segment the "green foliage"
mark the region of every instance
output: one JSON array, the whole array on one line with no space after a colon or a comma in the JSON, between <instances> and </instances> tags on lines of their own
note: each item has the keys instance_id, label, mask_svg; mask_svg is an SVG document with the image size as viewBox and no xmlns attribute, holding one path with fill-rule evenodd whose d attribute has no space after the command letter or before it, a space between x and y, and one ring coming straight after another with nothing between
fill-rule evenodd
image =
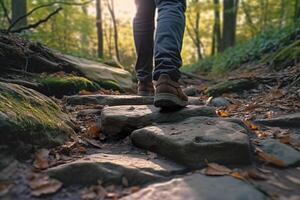
<instances>
[{"instance_id":1,"label":"green foliage","mask_svg":"<svg viewBox=\"0 0 300 200\"><path fill-rule=\"evenodd\" d=\"M98 84L91 81L87 79L82 77L72 76L65 76L67 77L61 76L48 76L46 77L42 77L37 80L42 86L42 91L46 94L51 96L53 95L60 98L64 95L72 95L76 94L80 91L82 90L91 91L95 91L101 88Z\"/></svg>"},{"instance_id":2,"label":"green foliage","mask_svg":"<svg viewBox=\"0 0 300 200\"><path fill-rule=\"evenodd\" d=\"M235 69L241 65L248 62L261 62L264 57L277 51L293 43L299 36L300 31L300 27L296 25L292 25L281 29L275 28L270 28L254 37L254 38L243 43L239 44L234 47L227 50L223 53L210 57L199 62L193 65L184 67L183 70L192 71L198 71L211 72L214 74L218 74L226 72Z\"/></svg>"}]
</instances>

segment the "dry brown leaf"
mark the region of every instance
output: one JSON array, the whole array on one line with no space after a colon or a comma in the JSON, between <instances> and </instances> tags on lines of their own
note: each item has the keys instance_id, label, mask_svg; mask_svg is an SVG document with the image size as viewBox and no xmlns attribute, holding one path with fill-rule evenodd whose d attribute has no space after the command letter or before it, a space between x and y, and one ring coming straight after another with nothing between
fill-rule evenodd
<instances>
[{"instance_id":1,"label":"dry brown leaf","mask_svg":"<svg viewBox=\"0 0 300 200\"><path fill-rule=\"evenodd\" d=\"M47 176L45 176L37 174L33 174L29 179L29 185L32 190L32 196L38 197L44 195L56 193L62 186L62 184L60 181L53 179L51 179Z\"/></svg>"},{"instance_id":2,"label":"dry brown leaf","mask_svg":"<svg viewBox=\"0 0 300 200\"><path fill-rule=\"evenodd\" d=\"M0 180L0 197L4 196L5 195L9 192L13 185L11 183L7 182L1 182Z\"/></svg>"},{"instance_id":3,"label":"dry brown leaf","mask_svg":"<svg viewBox=\"0 0 300 200\"><path fill-rule=\"evenodd\" d=\"M238 179L245 180L247 177L244 176L246 175L240 172L233 172L229 174L231 175L229 176L231 176Z\"/></svg>"},{"instance_id":4,"label":"dry brown leaf","mask_svg":"<svg viewBox=\"0 0 300 200\"><path fill-rule=\"evenodd\" d=\"M259 129L258 126L251 122L252 121L245 120L244 122L248 128L250 128L252 130L258 130Z\"/></svg>"},{"instance_id":5,"label":"dry brown leaf","mask_svg":"<svg viewBox=\"0 0 300 200\"><path fill-rule=\"evenodd\" d=\"M217 110L216 112L218 116L223 117L230 117L230 115L227 111L223 110Z\"/></svg>"},{"instance_id":6,"label":"dry brown leaf","mask_svg":"<svg viewBox=\"0 0 300 200\"><path fill-rule=\"evenodd\" d=\"M300 179L298 178L293 177L288 175L289 176L286 176L287 179L295 184L296 184L300 185Z\"/></svg>"},{"instance_id":7,"label":"dry brown leaf","mask_svg":"<svg viewBox=\"0 0 300 200\"><path fill-rule=\"evenodd\" d=\"M130 189L130 193L132 194L137 192L140 191L141 188L137 186L132 187Z\"/></svg>"},{"instance_id":8,"label":"dry brown leaf","mask_svg":"<svg viewBox=\"0 0 300 200\"><path fill-rule=\"evenodd\" d=\"M47 169L49 166L49 160L48 162L49 156L49 152L50 154L49 150L45 149L42 149L38 150L35 154L35 160L33 164L34 167L38 169Z\"/></svg>"},{"instance_id":9,"label":"dry brown leaf","mask_svg":"<svg viewBox=\"0 0 300 200\"><path fill-rule=\"evenodd\" d=\"M274 111L273 113L273 111L269 111L265 113L265 118L269 119L273 118Z\"/></svg>"},{"instance_id":10,"label":"dry brown leaf","mask_svg":"<svg viewBox=\"0 0 300 200\"><path fill-rule=\"evenodd\" d=\"M272 99L278 99L284 96L285 95L283 91L281 90L274 90L272 91L268 94L267 99L271 100Z\"/></svg>"},{"instance_id":11,"label":"dry brown leaf","mask_svg":"<svg viewBox=\"0 0 300 200\"><path fill-rule=\"evenodd\" d=\"M250 170L242 171L237 171L230 173L230 175L236 178L243 180L247 179L262 180L266 180L267 178L266 176L254 169L248 169Z\"/></svg>"},{"instance_id":12,"label":"dry brown leaf","mask_svg":"<svg viewBox=\"0 0 300 200\"><path fill-rule=\"evenodd\" d=\"M290 142L290 135L287 134L285 135L278 136L279 141L284 144L289 144Z\"/></svg>"},{"instance_id":13,"label":"dry brown leaf","mask_svg":"<svg viewBox=\"0 0 300 200\"><path fill-rule=\"evenodd\" d=\"M201 172L206 175L211 176L220 176L229 175L232 171L232 170L224 166L220 165L216 163L208 163L207 166L209 166L201 171Z\"/></svg>"},{"instance_id":14,"label":"dry brown leaf","mask_svg":"<svg viewBox=\"0 0 300 200\"><path fill-rule=\"evenodd\" d=\"M286 166L284 162L281 160L280 160L274 156L262 151L263 150L258 150L257 148L257 151L256 151L259 158L267 163L269 163L279 167L284 167Z\"/></svg>"},{"instance_id":15,"label":"dry brown leaf","mask_svg":"<svg viewBox=\"0 0 300 200\"><path fill-rule=\"evenodd\" d=\"M98 124L94 123L88 128L87 133L87 135L91 138L99 138L101 131L101 129Z\"/></svg>"},{"instance_id":16,"label":"dry brown leaf","mask_svg":"<svg viewBox=\"0 0 300 200\"><path fill-rule=\"evenodd\" d=\"M81 199L84 200L89 200L100 199L104 199L106 197L107 193L107 192L104 187L100 184L97 185L93 186L92 186L86 189L85 188L83 192L81 192Z\"/></svg>"}]
</instances>

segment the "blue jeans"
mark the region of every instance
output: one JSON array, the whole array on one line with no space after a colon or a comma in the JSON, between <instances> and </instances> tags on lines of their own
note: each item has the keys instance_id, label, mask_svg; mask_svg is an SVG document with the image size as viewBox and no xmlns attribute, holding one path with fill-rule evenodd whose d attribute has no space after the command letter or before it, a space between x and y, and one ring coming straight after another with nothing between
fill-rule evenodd
<instances>
[{"instance_id":1,"label":"blue jeans","mask_svg":"<svg viewBox=\"0 0 300 200\"><path fill-rule=\"evenodd\" d=\"M179 69L182 64L181 53L185 24L185 20L186 0L135 0L137 8L137 12L133 22L135 46L137 54L136 71L138 80L143 82L148 81L157 80L161 74L168 74L176 82L180 77L180 73ZM155 22L155 13L157 7L158 15L155 37L154 38ZM154 58L154 62L155 68L153 73L153 56Z\"/></svg>"}]
</instances>

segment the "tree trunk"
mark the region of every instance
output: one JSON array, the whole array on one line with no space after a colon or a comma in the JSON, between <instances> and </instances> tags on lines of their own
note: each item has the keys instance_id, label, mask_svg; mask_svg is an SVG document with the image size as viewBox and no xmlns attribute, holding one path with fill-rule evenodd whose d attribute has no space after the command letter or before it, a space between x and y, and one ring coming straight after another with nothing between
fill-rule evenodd
<instances>
[{"instance_id":1,"label":"tree trunk","mask_svg":"<svg viewBox=\"0 0 300 200\"><path fill-rule=\"evenodd\" d=\"M221 28L220 11L220 7L219 0L214 0L214 21L213 36L213 40L212 53L221 52L222 50L222 45Z\"/></svg>"},{"instance_id":2,"label":"tree trunk","mask_svg":"<svg viewBox=\"0 0 300 200\"><path fill-rule=\"evenodd\" d=\"M18 18L27 14L27 1L25 0L11 0L12 12L12 23L16 21ZM18 29L22 27L26 27L27 25L27 21L26 17L25 17L16 24L13 28L14 30Z\"/></svg>"},{"instance_id":3,"label":"tree trunk","mask_svg":"<svg viewBox=\"0 0 300 200\"><path fill-rule=\"evenodd\" d=\"M193 0L190 5L193 12L189 13L193 15L187 15L189 25L186 26L188 35L191 39L195 47L197 55L197 60L199 60L203 58L203 52L202 54L203 47L201 42L200 25L200 9L198 9L199 1L200 0ZM194 14L195 12L195 16Z\"/></svg>"},{"instance_id":4,"label":"tree trunk","mask_svg":"<svg viewBox=\"0 0 300 200\"><path fill-rule=\"evenodd\" d=\"M286 8L286 4L285 0L281 0L280 3L281 4L280 8L281 6L280 13L279 26L282 27L286 26L285 25L285 18L286 12L285 14L286 9L284 8Z\"/></svg>"},{"instance_id":5,"label":"tree trunk","mask_svg":"<svg viewBox=\"0 0 300 200\"><path fill-rule=\"evenodd\" d=\"M253 21L251 14L252 13L250 8L245 1L246 0L242 0L241 2L242 6L241 6L244 12L245 16L245 21L246 19L247 24L250 28L252 36L253 36L257 33L257 29Z\"/></svg>"},{"instance_id":6,"label":"tree trunk","mask_svg":"<svg viewBox=\"0 0 300 200\"><path fill-rule=\"evenodd\" d=\"M224 4L223 21L223 27L222 46L222 50L224 50L235 45L236 33L237 14L238 8L238 0L224 0Z\"/></svg>"},{"instance_id":7,"label":"tree trunk","mask_svg":"<svg viewBox=\"0 0 300 200\"><path fill-rule=\"evenodd\" d=\"M96 23L97 31L98 47L98 56L99 58L103 58L104 56L103 33L102 15L102 11L101 0L96 0Z\"/></svg>"},{"instance_id":8,"label":"tree trunk","mask_svg":"<svg viewBox=\"0 0 300 200\"><path fill-rule=\"evenodd\" d=\"M114 4L114 0L110 0L109 2L108 0L108 7L112 20L114 32L114 39L115 47L116 57L119 62L120 62L120 57L118 41L118 31L117 22L115 14Z\"/></svg>"},{"instance_id":9,"label":"tree trunk","mask_svg":"<svg viewBox=\"0 0 300 200\"><path fill-rule=\"evenodd\" d=\"M296 20L294 20L295 22L299 21L300 17L300 0L296 0L295 5L295 15L294 19Z\"/></svg>"}]
</instances>

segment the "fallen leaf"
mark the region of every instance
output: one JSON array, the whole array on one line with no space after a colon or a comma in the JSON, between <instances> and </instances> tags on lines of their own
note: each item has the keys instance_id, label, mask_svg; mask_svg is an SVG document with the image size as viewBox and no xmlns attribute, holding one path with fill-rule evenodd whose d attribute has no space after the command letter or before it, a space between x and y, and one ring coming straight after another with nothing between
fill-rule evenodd
<instances>
[{"instance_id":1,"label":"fallen leaf","mask_svg":"<svg viewBox=\"0 0 300 200\"><path fill-rule=\"evenodd\" d=\"M250 170L237 171L230 173L231 176L242 180L248 179L261 180L266 180L267 178L268 177L254 169L248 169Z\"/></svg>"},{"instance_id":2,"label":"fallen leaf","mask_svg":"<svg viewBox=\"0 0 300 200\"><path fill-rule=\"evenodd\" d=\"M246 178L244 174L240 172L233 172L229 174L231 175L229 176L231 176L238 179L245 180Z\"/></svg>"},{"instance_id":3,"label":"fallen leaf","mask_svg":"<svg viewBox=\"0 0 300 200\"><path fill-rule=\"evenodd\" d=\"M207 165L208 167L200 171L204 174L210 176L220 176L229 175L232 171L232 170L224 166L220 165L216 163L208 163Z\"/></svg>"},{"instance_id":4,"label":"fallen leaf","mask_svg":"<svg viewBox=\"0 0 300 200\"><path fill-rule=\"evenodd\" d=\"M284 162L281 160L280 160L274 156L262 151L263 150L256 149L256 152L259 158L267 163L269 163L279 167L284 167L286 166Z\"/></svg>"},{"instance_id":5,"label":"fallen leaf","mask_svg":"<svg viewBox=\"0 0 300 200\"><path fill-rule=\"evenodd\" d=\"M53 194L57 192L62 186L62 183L59 181L54 179L50 179L48 176L44 176L39 174L34 174L29 178L29 182L28 183L30 187L32 190L32 196L38 197L44 195Z\"/></svg>"},{"instance_id":6,"label":"fallen leaf","mask_svg":"<svg viewBox=\"0 0 300 200\"><path fill-rule=\"evenodd\" d=\"M274 90L270 92L267 97L269 100L273 99L277 99L283 97L285 95L283 91L281 90Z\"/></svg>"},{"instance_id":7,"label":"fallen leaf","mask_svg":"<svg viewBox=\"0 0 300 200\"><path fill-rule=\"evenodd\" d=\"M284 144L289 144L290 142L290 135L286 135L288 134L284 135L278 136L279 141Z\"/></svg>"},{"instance_id":8,"label":"fallen leaf","mask_svg":"<svg viewBox=\"0 0 300 200\"><path fill-rule=\"evenodd\" d=\"M42 149L38 150L35 154L35 160L33 164L34 167L38 169L47 169L49 166L49 160L48 162L49 156L49 150L45 149Z\"/></svg>"},{"instance_id":9,"label":"fallen leaf","mask_svg":"<svg viewBox=\"0 0 300 200\"><path fill-rule=\"evenodd\" d=\"M269 119L273 118L274 111L273 113L273 111L269 111L265 113L265 118Z\"/></svg>"},{"instance_id":10,"label":"fallen leaf","mask_svg":"<svg viewBox=\"0 0 300 200\"><path fill-rule=\"evenodd\" d=\"M5 182L0 181L0 197L4 196L5 195L9 192L13 185L11 183L4 181Z\"/></svg>"},{"instance_id":11,"label":"fallen leaf","mask_svg":"<svg viewBox=\"0 0 300 200\"><path fill-rule=\"evenodd\" d=\"M99 183L98 185L92 186L83 190L83 192L81 192L81 199L84 200L89 200L100 199L104 199L106 197L107 193L105 189L106 188L102 188L104 187Z\"/></svg>"},{"instance_id":12,"label":"fallen leaf","mask_svg":"<svg viewBox=\"0 0 300 200\"><path fill-rule=\"evenodd\" d=\"M296 184L300 185L300 179L298 178L293 177L288 175L289 176L286 176L287 179L295 184Z\"/></svg>"},{"instance_id":13,"label":"fallen leaf","mask_svg":"<svg viewBox=\"0 0 300 200\"><path fill-rule=\"evenodd\" d=\"M223 117L230 117L230 115L227 111L223 110L217 110L216 112L218 116Z\"/></svg>"},{"instance_id":14,"label":"fallen leaf","mask_svg":"<svg viewBox=\"0 0 300 200\"><path fill-rule=\"evenodd\" d=\"M132 194L137 192L140 191L141 188L137 186L132 187L130 189L130 193Z\"/></svg>"},{"instance_id":15,"label":"fallen leaf","mask_svg":"<svg viewBox=\"0 0 300 200\"><path fill-rule=\"evenodd\" d=\"M252 130L258 130L258 126L251 122L252 121L245 120L244 122L248 128L250 128Z\"/></svg>"},{"instance_id":16,"label":"fallen leaf","mask_svg":"<svg viewBox=\"0 0 300 200\"><path fill-rule=\"evenodd\" d=\"M99 138L101 131L101 129L98 124L94 123L87 129L87 135L91 138Z\"/></svg>"}]
</instances>

